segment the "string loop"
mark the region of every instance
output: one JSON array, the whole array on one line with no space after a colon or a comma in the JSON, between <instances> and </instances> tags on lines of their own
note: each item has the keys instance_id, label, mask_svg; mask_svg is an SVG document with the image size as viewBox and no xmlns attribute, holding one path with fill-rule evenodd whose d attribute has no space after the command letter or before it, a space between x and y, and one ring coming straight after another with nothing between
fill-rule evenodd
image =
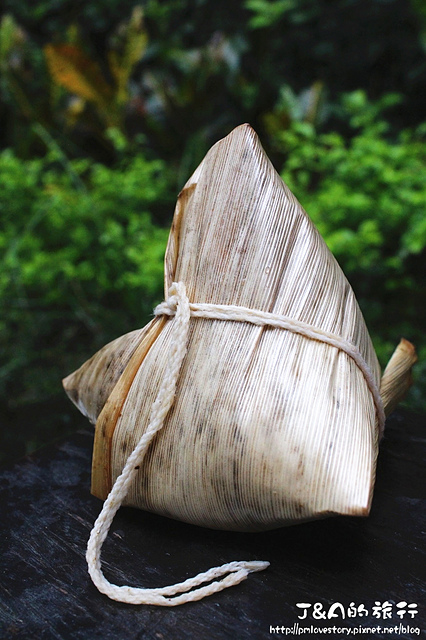
<instances>
[{"instance_id":1,"label":"string loop","mask_svg":"<svg viewBox=\"0 0 426 640\"><path fill-rule=\"evenodd\" d=\"M173 300L174 329L174 338L169 355L169 364L156 398L152 406L148 428L129 457L120 475L116 480L93 527L89 538L86 555L89 573L98 590L114 600L131 604L150 604L162 606L174 606L198 600L229 587L236 585L247 578L250 573L264 570L269 566L269 562L257 561L248 562L244 561L228 563L211 569L181 583L161 588L141 588L115 585L109 582L103 574L101 566L101 550L114 517L124 500L143 460L147 450L156 433L162 428L165 419L173 403L179 372L186 352L190 315L189 303L183 283L174 283L170 289L170 295ZM211 582L208 585L193 589L206 582ZM214 579L223 577L218 581Z\"/></svg>"},{"instance_id":2,"label":"string loop","mask_svg":"<svg viewBox=\"0 0 426 640\"><path fill-rule=\"evenodd\" d=\"M163 378L155 401L152 406L148 427L130 456L107 498L90 534L86 555L90 577L99 590L112 599L129 604L150 604L164 606L174 606L195 601L239 583L247 578L250 573L265 570L270 562L256 561L245 561L231 562L199 574L180 583L161 588L142 588L110 584L101 571L101 549L115 515L125 499L150 444L158 431L163 427L164 421L173 404L179 374L187 349L187 345L190 317L251 323L260 326L269 326L290 331L314 340L320 341L343 351L354 360L364 376L375 403L380 437L383 432L385 417L382 401L375 379L367 363L356 346L339 336L287 317L239 306L201 303L190 303L187 297L184 282L172 283L167 300L158 305L154 312L156 316L165 315L174 317L173 336L169 356L168 368ZM211 583L200 587L205 582Z\"/></svg>"}]
</instances>

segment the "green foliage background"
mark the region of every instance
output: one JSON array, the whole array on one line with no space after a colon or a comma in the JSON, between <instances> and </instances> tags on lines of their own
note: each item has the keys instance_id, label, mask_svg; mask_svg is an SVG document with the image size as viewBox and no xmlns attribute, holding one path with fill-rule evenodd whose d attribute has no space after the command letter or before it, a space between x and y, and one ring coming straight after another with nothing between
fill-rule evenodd
<instances>
[{"instance_id":1,"label":"green foliage background","mask_svg":"<svg viewBox=\"0 0 426 640\"><path fill-rule=\"evenodd\" d=\"M234 5L223 0L167 0L85 2L6 0L0 28L0 344L1 458L18 457L83 423L64 395L59 381L109 340L146 323L153 306L162 298L162 261L176 194L211 145L243 121L254 125L276 167L314 221L348 277L358 298L383 366L402 335L416 344L420 356L415 375L416 383L406 402L413 409L424 412L426 383L425 297L426 193L425 135L426 25L422 3L406 0L248 0Z\"/></svg>"}]
</instances>

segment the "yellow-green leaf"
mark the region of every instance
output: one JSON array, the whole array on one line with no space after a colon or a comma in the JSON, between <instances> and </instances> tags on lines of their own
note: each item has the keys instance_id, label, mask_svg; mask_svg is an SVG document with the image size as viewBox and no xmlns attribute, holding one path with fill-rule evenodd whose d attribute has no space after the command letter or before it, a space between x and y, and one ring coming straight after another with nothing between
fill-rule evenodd
<instances>
[{"instance_id":1,"label":"yellow-green leaf","mask_svg":"<svg viewBox=\"0 0 426 640\"><path fill-rule=\"evenodd\" d=\"M46 58L50 74L55 82L69 91L80 97L97 104L102 107L112 99L113 93L111 86L105 80L98 64L85 55L85 54L78 46L67 44L48 44L44 48Z\"/></svg>"},{"instance_id":2,"label":"yellow-green leaf","mask_svg":"<svg viewBox=\"0 0 426 640\"><path fill-rule=\"evenodd\" d=\"M130 19L127 23L120 26L120 31L122 35L121 51L113 49L109 52L108 57L111 72L116 81L117 89L117 100L119 104L124 104L128 98L127 86L134 67L141 59L147 47L148 41L148 36L143 23L143 13L141 7L136 6L133 11Z\"/></svg>"}]
</instances>

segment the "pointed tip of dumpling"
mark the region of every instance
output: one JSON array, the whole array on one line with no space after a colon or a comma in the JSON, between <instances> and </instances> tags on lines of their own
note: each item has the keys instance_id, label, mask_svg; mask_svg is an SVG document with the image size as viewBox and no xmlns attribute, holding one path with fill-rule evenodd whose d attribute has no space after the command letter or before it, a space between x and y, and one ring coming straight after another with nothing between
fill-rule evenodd
<instances>
[{"instance_id":1,"label":"pointed tip of dumpling","mask_svg":"<svg viewBox=\"0 0 426 640\"><path fill-rule=\"evenodd\" d=\"M256 138L258 138L257 134L250 124L246 122L239 125L232 130L229 135L236 134L244 133L246 135L250 135Z\"/></svg>"},{"instance_id":2,"label":"pointed tip of dumpling","mask_svg":"<svg viewBox=\"0 0 426 640\"><path fill-rule=\"evenodd\" d=\"M78 385L75 384L76 372L74 372L62 379L62 385L67 395L76 407L77 406L84 415L84 412L80 408L78 402L79 400Z\"/></svg>"},{"instance_id":3,"label":"pointed tip of dumpling","mask_svg":"<svg viewBox=\"0 0 426 640\"><path fill-rule=\"evenodd\" d=\"M92 364L96 356L94 356L86 362L78 369L63 379L62 382L63 387L68 397L84 416L93 424L95 424L99 411L98 405L103 403L99 401L102 390L97 388L92 384L88 384L92 376Z\"/></svg>"},{"instance_id":4,"label":"pointed tip of dumpling","mask_svg":"<svg viewBox=\"0 0 426 640\"><path fill-rule=\"evenodd\" d=\"M78 369L63 379L62 383L65 391L70 399L80 411L94 425L105 403L138 345L144 333L144 329L131 332L106 345Z\"/></svg>"},{"instance_id":5,"label":"pointed tip of dumpling","mask_svg":"<svg viewBox=\"0 0 426 640\"><path fill-rule=\"evenodd\" d=\"M371 509L374 481L375 479L374 474L365 479L365 488L364 495L362 498L354 500L352 503L349 500L346 507L340 511L341 515L359 517L368 517L370 513Z\"/></svg>"},{"instance_id":6,"label":"pointed tip of dumpling","mask_svg":"<svg viewBox=\"0 0 426 640\"><path fill-rule=\"evenodd\" d=\"M347 516L366 517L370 514L375 478L375 473L377 452L377 448L372 441L370 447L364 447L364 453L361 453L363 447L359 447L358 451L359 455L354 455L353 460L350 458L345 460L340 473L336 471L336 483L332 500L337 507L334 509L336 513Z\"/></svg>"},{"instance_id":7,"label":"pointed tip of dumpling","mask_svg":"<svg viewBox=\"0 0 426 640\"><path fill-rule=\"evenodd\" d=\"M399 403L405 396L413 382L412 373L412 367L417 361L417 356L415 346L405 338L401 339L386 367L381 380L380 392L386 415L389 416Z\"/></svg>"},{"instance_id":8,"label":"pointed tip of dumpling","mask_svg":"<svg viewBox=\"0 0 426 640\"><path fill-rule=\"evenodd\" d=\"M257 147L262 148L260 140L256 132L249 123L244 123L239 125L230 131L228 135L218 141L211 149L209 153L213 150L219 148L224 145L230 147L235 148L234 145L239 149L239 154L243 153L243 156L250 149L251 152Z\"/></svg>"}]
</instances>

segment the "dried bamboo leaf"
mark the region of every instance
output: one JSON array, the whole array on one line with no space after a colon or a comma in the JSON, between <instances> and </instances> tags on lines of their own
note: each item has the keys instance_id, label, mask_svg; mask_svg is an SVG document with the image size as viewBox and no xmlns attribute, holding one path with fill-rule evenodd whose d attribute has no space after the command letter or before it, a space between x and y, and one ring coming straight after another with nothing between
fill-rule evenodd
<instances>
[{"instance_id":1,"label":"dried bamboo leaf","mask_svg":"<svg viewBox=\"0 0 426 640\"><path fill-rule=\"evenodd\" d=\"M405 396L412 383L411 367L417 361L417 357L414 346L407 340L402 338L400 342L388 363L382 377L380 391L386 415L390 415L397 405Z\"/></svg>"},{"instance_id":2,"label":"dried bamboo leaf","mask_svg":"<svg viewBox=\"0 0 426 640\"><path fill-rule=\"evenodd\" d=\"M136 330L118 338L105 346L75 372L66 377L63 381L64 388L68 396L81 412L89 419L91 423L95 424L104 405L125 369L132 355L145 335L149 330L150 325L144 328Z\"/></svg>"}]
</instances>

